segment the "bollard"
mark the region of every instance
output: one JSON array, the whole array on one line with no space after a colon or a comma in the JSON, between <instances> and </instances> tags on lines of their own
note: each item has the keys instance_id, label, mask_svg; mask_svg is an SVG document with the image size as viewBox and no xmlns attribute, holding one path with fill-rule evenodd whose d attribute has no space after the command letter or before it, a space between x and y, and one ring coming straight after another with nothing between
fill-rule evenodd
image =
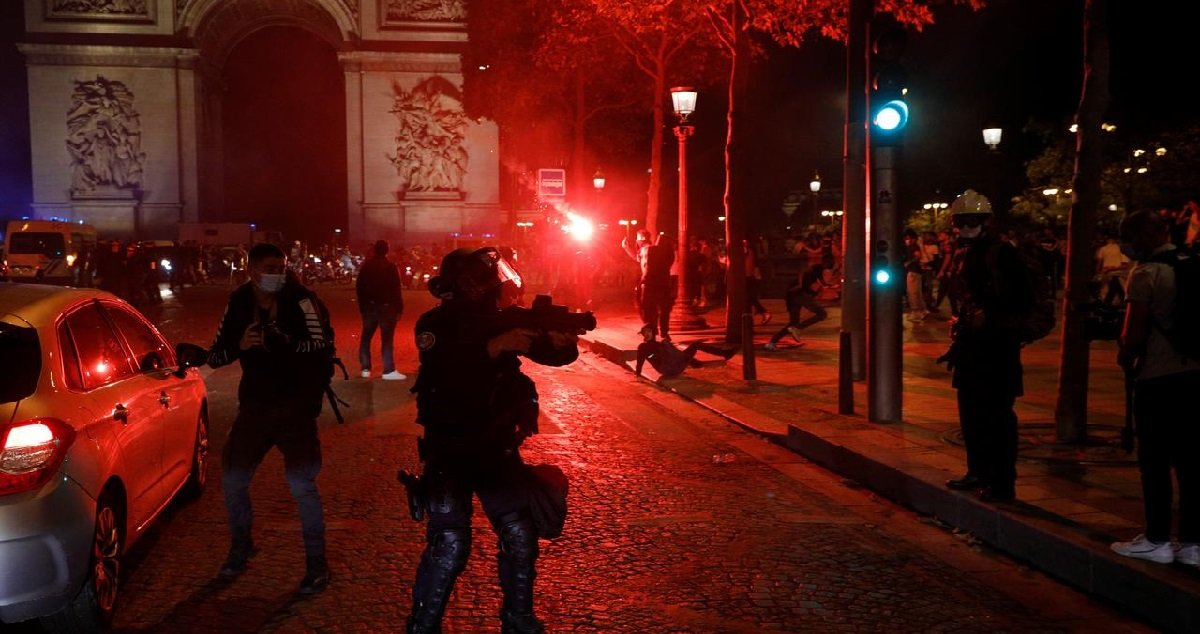
<instances>
[{"instance_id":1,"label":"bollard","mask_svg":"<svg viewBox=\"0 0 1200 634\"><path fill-rule=\"evenodd\" d=\"M847 331L841 331L839 338L838 394L838 413L844 415L852 415L854 411L852 340L852 334Z\"/></svg>"},{"instance_id":2,"label":"bollard","mask_svg":"<svg viewBox=\"0 0 1200 634\"><path fill-rule=\"evenodd\" d=\"M754 347L754 337L753 316L747 313L743 313L741 319L741 333L743 353L743 380L757 380Z\"/></svg>"}]
</instances>

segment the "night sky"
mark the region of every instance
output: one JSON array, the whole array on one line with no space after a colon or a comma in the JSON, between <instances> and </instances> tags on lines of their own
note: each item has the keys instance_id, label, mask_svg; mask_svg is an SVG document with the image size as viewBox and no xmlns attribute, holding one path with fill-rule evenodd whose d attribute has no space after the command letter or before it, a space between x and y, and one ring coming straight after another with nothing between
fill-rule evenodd
<instances>
[{"instance_id":1,"label":"night sky","mask_svg":"<svg viewBox=\"0 0 1200 634\"><path fill-rule=\"evenodd\" d=\"M1024 186L1023 164L1040 149L1021 130L1031 119L1069 123L1079 100L1082 65L1082 0L994 0L979 13L956 7L942 8L936 24L910 37L904 63L909 73L913 114L903 150L901 208L937 199L948 200L967 187L984 188L991 163L979 131L991 121L1005 127L1001 158L1001 187L1014 193ZM797 50L774 50L754 64L749 142L756 150L750 208L760 230L777 222L779 201L791 190L805 190L815 170L820 172L827 188L840 186L844 90L844 48L839 44L815 39ZM1131 129L1154 131L1200 120L1200 111L1185 94L1193 90L1200 58L1194 52L1197 2L1158 1L1110 2L1112 34L1112 100L1108 119ZM0 2L0 171L0 217L27 214L31 186L28 161L28 118L23 59L11 44L21 37L21 2ZM703 219L720 214L724 106L720 94L702 94L696 118L697 133L690 150L693 183L691 203ZM256 192L227 179L235 205L257 205ZM297 197L333 205L344 192L344 185ZM298 209L293 201L280 201L267 215L286 222L286 207ZM279 170L293 175L292 183L307 183L303 165ZM244 163L227 168L226 177L238 182L237 172L254 167ZM335 139L312 139L339 152ZM241 212L232 209L226 213L231 220ZM308 125L296 118L287 125ZM664 190L675 187L668 178ZM834 207L836 199L821 204Z\"/></svg>"}]
</instances>

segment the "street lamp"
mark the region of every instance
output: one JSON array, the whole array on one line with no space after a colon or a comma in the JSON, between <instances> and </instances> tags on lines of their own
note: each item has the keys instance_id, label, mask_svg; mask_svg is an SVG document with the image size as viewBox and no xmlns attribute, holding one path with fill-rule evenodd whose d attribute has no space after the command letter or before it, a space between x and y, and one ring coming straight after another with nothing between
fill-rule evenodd
<instances>
[{"instance_id":1,"label":"street lamp","mask_svg":"<svg viewBox=\"0 0 1200 634\"><path fill-rule=\"evenodd\" d=\"M815 222L818 211L819 203L819 192L821 188L821 181L819 173L814 173L814 178L809 184L813 200L813 220Z\"/></svg>"},{"instance_id":2,"label":"street lamp","mask_svg":"<svg viewBox=\"0 0 1200 634\"><path fill-rule=\"evenodd\" d=\"M595 189L598 193L603 190L606 184L606 179L604 175L601 170L597 169L593 177L593 184Z\"/></svg>"},{"instance_id":3,"label":"street lamp","mask_svg":"<svg viewBox=\"0 0 1200 634\"><path fill-rule=\"evenodd\" d=\"M990 181L991 189L988 193L992 200L999 201L998 182L998 174L1000 167L1000 163L999 159L1000 155L999 146L1001 142L1002 134L1002 128L996 127L989 127L982 130L983 139L989 150L989 155L991 158Z\"/></svg>"},{"instance_id":4,"label":"street lamp","mask_svg":"<svg viewBox=\"0 0 1200 634\"><path fill-rule=\"evenodd\" d=\"M997 151L1002 137L1002 128L986 128L981 131L985 143L991 151Z\"/></svg>"},{"instance_id":5,"label":"street lamp","mask_svg":"<svg viewBox=\"0 0 1200 634\"><path fill-rule=\"evenodd\" d=\"M922 206L924 210L930 212L930 216L931 224L936 228L938 217L942 211L948 208L948 203L940 202L933 202L931 203L926 203Z\"/></svg>"},{"instance_id":6,"label":"street lamp","mask_svg":"<svg viewBox=\"0 0 1200 634\"><path fill-rule=\"evenodd\" d=\"M690 288L686 279L690 273L686 265L689 247L688 226L686 151L687 140L694 132L694 126L689 124L689 120L696 107L697 93L694 87L672 87L670 91L674 111L679 121L673 130L678 140L679 172L678 237L676 263L678 267L678 281L677 300L672 309L670 319L670 327L677 332L707 328L705 321L694 305L696 298L689 295Z\"/></svg>"}]
</instances>

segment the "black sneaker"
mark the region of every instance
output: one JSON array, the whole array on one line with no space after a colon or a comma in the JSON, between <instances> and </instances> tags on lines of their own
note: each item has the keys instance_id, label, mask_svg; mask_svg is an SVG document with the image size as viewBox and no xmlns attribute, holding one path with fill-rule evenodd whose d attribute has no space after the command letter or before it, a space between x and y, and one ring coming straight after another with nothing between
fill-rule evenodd
<instances>
[{"instance_id":1,"label":"black sneaker","mask_svg":"<svg viewBox=\"0 0 1200 634\"><path fill-rule=\"evenodd\" d=\"M330 571L323 557L322 558L310 559L307 566L306 574L301 581L297 593L304 595L313 595L321 593L328 587L331 576Z\"/></svg>"},{"instance_id":2,"label":"black sneaker","mask_svg":"<svg viewBox=\"0 0 1200 634\"><path fill-rule=\"evenodd\" d=\"M225 562L219 572L220 577L229 578L235 577L241 574L247 569L249 560L253 558L257 553L257 549L252 542L235 542L230 549Z\"/></svg>"},{"instance_id":3,"label":"black sneaker","mask_svg":"<svg viewBox=\"0 0 1200 634\"><path fill-rule=\"evenodd\" d=\"M954 490L976 490L986 488L987 483L980 478L970 474L967 474L961 478L948 480L946 483L947 488Z\"/></svg>"}]
</instances>

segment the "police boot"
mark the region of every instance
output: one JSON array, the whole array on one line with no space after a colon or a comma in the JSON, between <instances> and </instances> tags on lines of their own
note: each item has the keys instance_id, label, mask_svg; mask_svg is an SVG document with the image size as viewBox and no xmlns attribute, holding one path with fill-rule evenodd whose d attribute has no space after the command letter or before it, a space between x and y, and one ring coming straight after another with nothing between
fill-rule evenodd
<instances>
[{"instance_id":1,"label":"police boot","mask_svg":"<svg viewBox=\"0 0 1200 634\"><path fill-rule=\"evenodd\" d=\"M419 565L413 588L413 607L406 625L406 634L437 634L441 632L441 619L452 588L457 577L465 567L470 550L470 533L468 529L445 529L429 537Z\"/></svg>"},{"instance_id":2,"label":"police boot","mask_svg":"<svg viewBox=\"0 0 1200 634\"><path fill-rule=\"evenodd\" d=\"M499 522L499 551L498 558L500 583L503 593L503 607L501 611L502 634L541 634L545 631L542 623L533 615L533 590L535 574L535 562L538 555L537 533L530 517L518 517Z\"/></svg>"}]
</instances>

